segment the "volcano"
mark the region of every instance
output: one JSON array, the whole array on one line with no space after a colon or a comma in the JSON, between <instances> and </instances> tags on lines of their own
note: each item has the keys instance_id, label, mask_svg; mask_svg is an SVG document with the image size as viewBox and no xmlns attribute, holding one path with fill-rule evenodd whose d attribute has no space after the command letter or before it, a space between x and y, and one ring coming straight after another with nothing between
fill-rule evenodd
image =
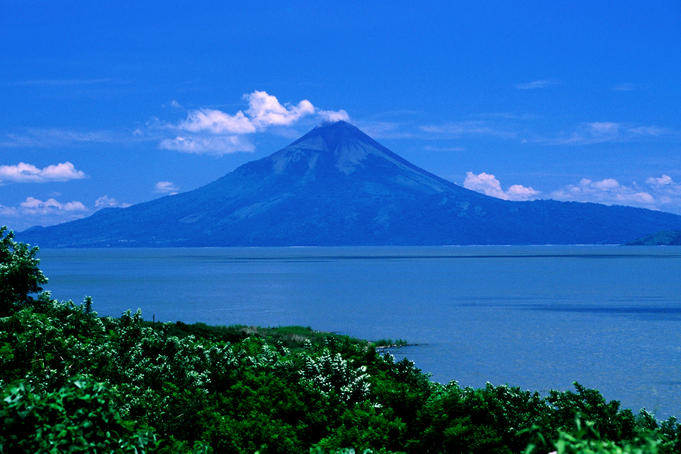
<instances>
[{"instance_id":1,"label":"volcano","mask_svg":"<svg viewBox=\"0 0 681 454\"><path fill-rule=\"evenodd\" d=\"M341 121L318 126L286 147L262 159L246 163L218 180L194 190L123 208L103 209L86 218L50 227L34 227L19 234L18 239L45 247L159 247L182 246L287 246L501 244L588 244L622 243L655 231L681 229L681 216L631 207L547 200L515 202L490 197L458 186L412 164L389 150L349 123Z\"/></svg>"}]
</instances>

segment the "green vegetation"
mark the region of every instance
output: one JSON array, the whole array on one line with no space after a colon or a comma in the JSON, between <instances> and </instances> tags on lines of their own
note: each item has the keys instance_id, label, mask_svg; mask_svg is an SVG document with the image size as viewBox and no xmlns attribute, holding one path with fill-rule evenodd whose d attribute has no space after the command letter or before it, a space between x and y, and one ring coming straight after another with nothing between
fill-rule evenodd
<instances>
[{"instance_id":1,"label":"green vegetation","mask_svg":"<svg viewBox=\"0 0 681 454\"><path fill-rule=\"evenodd\" d=\"M179 321L174 324L166 324L168 334L182 338L190 335L215 341L238 342L249 337L259 337L295 350L303 348L309 342L316 344L322 344L340 336L332 333L314 330L310 327L296 326L270 327L258 327L241 325L221 326L211 326L203 323L187 324ZM406 341L402 340L381 339L367 343L378 348L406 346ZM352 343L363 344L367 342L359 339L349 338ZM144 322L146 326L154 327L158 325L153 322Z\"/></svg>"},{"instance_id":2,"label":"green vegetation","mask_svg":"<svg viewBox=\"0 0 681 454\"><path fill-rule=\"evenodd\" d=\"M397 362L388 354L381 354L372 343L302 327L272 328L214 327L203 324L156 323L143 320L140 312L126 312L120 318L98 317L88 297L81 305L53 300L48 292L30 296L44 280L34 261L29 282L36 282L27 294L10 287L2 289L7 315L0 318L0 453L21 452L206 452L267 453L388 452L563 453L664 453L681 452L681 428L674 418L661 423L644 411L637 415L602 397L599 393L576 384L576 391L552 392L547 396L507 386L488 385L479 389L433 383L407 360ZM16 250L30 262L36 255L4 236L0 273L17 260ZM15 281L2 279L1 286Z\"/></svg>"},{"instance_id":3,"label":"green vegetation","mask_svg":"<svg viewBox=\"0 0 681 454\"><path fill-rule=\"evenodd\" d=\"M648 246L661 245L681 245L681 230L673 230L671 231L662 231L643 237L639 238L625 244L627 245L644 245Z\"/></svg>"},{"instance_id":4,"label":"green vegetation","mask_svg":"<svg viewBox=\"0 0 681 454\"><path fill-rule=\"evenodd\" d=\"M380 348L397 347L401 347L410 345L406 340L402 339L396 339L394 340L389 338L387 339L381 339L371 342L375 347Z\"/></svg>"},{"instance_id":5,"label":"green vegetation","mask_svg":"<svg viewBox=\"0 0 681 454\"><path fill-rule=\"evenodd\" d=\"M0 228L0 316L8 315L16 304L22 304L29 300L29 294L41 291L40 285L48 281L38 267L39 261L36 257L37 247L31 248L27 244L15 242L13 233L4 226Z\"/></svg>"}]
</instances>

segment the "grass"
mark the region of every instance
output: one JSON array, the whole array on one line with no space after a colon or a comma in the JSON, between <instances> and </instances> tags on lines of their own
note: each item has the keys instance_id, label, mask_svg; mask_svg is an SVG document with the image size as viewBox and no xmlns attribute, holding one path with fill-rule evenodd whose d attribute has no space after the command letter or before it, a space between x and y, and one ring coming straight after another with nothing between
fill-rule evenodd
<instances>
[{"instance_id":1,"label":"grass","mask_svg":"<svg viewBox=\"0 0 681 454\"><path fill-rule=\"evenodd\" d=\"M396 339L384 338L386 339L381 339L374 341L369 342L377 348L401 347L407 346L415 344L410 344L404 339Z\"/></svg>"},{"instance_id":2,"label":"grass","mask_svg":"<svg viewBox=\"0 0 681 454\"><path fill-rule=\"evenodd\" d=\"M402 339L381 339L374 341L368 341L334 333L314 330L310 327L301 326L261 327L242 325L216 326L200 323L187 324L179 321L174 323L170 322L165 323L146 321L145 324L156 329L166 329L169 335L180 337L192 335L217 341L239 342L248 337L259 337L272 342L279 342L289 348L294 349L301 349L308 340L314 344L325 343L328 339L333 338L348 340L353 344L370 345L377 348L398 347L408 345L407 341Z\"/></svg>"}]
</instances>

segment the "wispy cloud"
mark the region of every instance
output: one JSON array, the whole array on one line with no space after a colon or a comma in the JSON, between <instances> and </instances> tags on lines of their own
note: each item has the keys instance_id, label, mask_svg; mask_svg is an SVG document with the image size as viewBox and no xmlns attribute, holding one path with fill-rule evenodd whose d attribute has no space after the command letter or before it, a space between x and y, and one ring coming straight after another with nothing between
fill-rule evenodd
<instances>
[{"instance_id":1,"label":"wispy cloud","mask_svg":"<svg viewBox=\"0 0 681 454\"><path fill-rule=\"evenodd\" d=\"M95 85L116 83L118 84L127 82L118 79L102 78L93 78L89 79L32 79L12 81L2 82L1 85L10 86L44 86L48 87L69 86L74 86Z\"/></svg>"},{"instance_id":2,"label":"wispy cloud","mask_svg":"<svg viewBox=\"0 0 681 454\"><path fill-rule=\"evenodd\" d=\"M86 177L85 173L76 169L72 162L65 162L40 168L32 164L21 162L16 165L4 165L0 166L0 184L7 183L35 183L62 182L75 179L81 179Z\"/></svg>"},{"instance_id":3,"label":"wispy cloud","mask_svg":"<svg viewBox=\"0 0 681 454\"><path fill-rule=\"evenodd\" d=\"M515 120L522 121L533 120L539 117L534 114L527 113L507 112L483 112L475 115L475 117L484 119L503 120Z\"/></svg>"},{"instance_id":4,"label":"wispy cloud","mask_svg":"<svg viewBox=\"0 0 681 454\"><path fill-rule=\"evenodd\" d=\"M477 174L467 171L464 183L465 188L494 197L506 200L521 201L534 200L539 196L540 192L531 187L515 184L510 186L507 190L503 190L500 182L494 175L484 172Z\"/></svg>"},{"instance_id":5,"label":"wispy cloud","mask_svg":"<svg viewBox=\"0 0 681 454\"><path fill-rule=\"evenodd\" d=\"M393 121L361 121L357 126L363 131L371 137L377 139L395 139L410 138L415 136L414 132L409 130L410 129L401 122Z\"/></svg>"},{"instance_id":6,"label":"wispy cloud","mask_svg":"<svg viewBox=\"0 0 681 454\"><path fill-rule=\"evenodd\" d=\"M295 104L283 104L274 96L264 91L256 91L243 95L249 107L231 114L218 109L204 108L189 110L185 119L174 125L166 125L166 128L174 129L180 132L176 137L163 139L159 144L160 148L192 153L203 153L219 155L236 152L253 151L254 147L244 135L262 132L271 127L289 127L305 117L312 117L327 121L349 120L349 116L345 110L323 110L316 107L308 100L304 99Z\"/></svg>"},{"instance_id":7,"label":"wispy cloud","mask_svg":"<svg viewBox=\"0 0 681 454\"><path fill-rule=\"evenodd\" d=\"M175 109L182 109L183 107L177 100L173 99L172 100L168 102L169 103L163 105L163 107L169 107Z\"/></svg>"},{"instance_id":8,"label":"wispy cloud","mask_svg":"<svg viewBox=\"0 0 681 454\"><path fill-rule=\"evenodd\" d=\"M40 148L60 146L77 143L109 143L122 141L122 137L109 131L81 131L64 129L48 128L30 128L20 133L11 133L5 134L4 139L0 137L0 147L14 148L17 147L27 147Z\"/></svg>"},{"instance_id":9,"label":"wispy cloud","mask_svg":"<svg viewBox=\"0 0 681 454\"><path fill-rule=\"evenodd\" d=\"M551 145L585 145L609 142L621 142L639 139L678 134L677 132L669 129L653 125L637 125L608 121L593 122L583 123L577 126L574 131L551 138L542 138L535 141Z\"/></svg>"},{"instance_id":10,"label":"wispy cloud","mask_svg":"<svg viewBox=\"0 0 681 454\"><path fill-rule=\"evenodd\" d=\"M452 122L436 125L425 125L420 127L421 131L431 134L436 134L442 136L456 137L467 136L490 136L502 138L509 138L516 137L517 134L513 131L500 126L498 124L482 120L468 120L466 121Z\"/></svg>"},{"instance_id":11,"label":"wispy cloud","mask_svg":"<svg viewBox=\"0 0 681 454\"><path fill-rule=\"evenodd\" d=\"M537 80L521 83L515 84L516 89L524 90L528 90L541 89L556 85L559 83L557 81L553 80L541 79L543 80Z\"/></svg>"},{"instance_id":12,"label":"wispy cloud","mask_svg":"<svg viewBox=\"0 0 681 454\"><path fill-rule=\"evenodd\" d=\"M172 182L168 181L160 181L155 184L154 192L161 194L172 195L177 194L179 190L178 186Z\"/></svg>"},{"instance_id":13,"label":"wispy cloud","mask_svg":"<svg viewBox=\"0 0 681 454\"><path fill-rule=\"evenodd\" d=\"M255 149L254 145L245 137L236 135L224 136L178 136L163 140L158 144L161 149L173 150L185 153L200 154L209 154L219 156L226 154L238 152L253 152Z\"/></svg>"},{"instance_id":14,"label":"wispy cloud","mask_svg":"<svg viewBox=\"0 0 681 454\"><path fill-rule=\"evenodd\" d=\"M612 89L616 91L632 91L636 89L637 88L635 84L631 83L620 83L615 85L614 85Z\"/></svg>"},{"instance_id":15,"label":"wispy cloud","mask_svg":"<svg viewBox=\"0 0 681 454\"><path fill-rule=\"evenodd\" d=\"M452 152L465 151L465 147L457 146L440 146L426 145L423 149L427 151L444 152Z\"/></svg>"}]
</instances>

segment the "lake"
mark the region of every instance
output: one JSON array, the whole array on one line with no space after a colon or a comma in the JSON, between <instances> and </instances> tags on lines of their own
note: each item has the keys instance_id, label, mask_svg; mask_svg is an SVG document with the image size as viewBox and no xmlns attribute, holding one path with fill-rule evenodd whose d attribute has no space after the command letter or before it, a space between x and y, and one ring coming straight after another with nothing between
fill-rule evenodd
<instances>
[{"instance_id":1,"label":"lake","mask_svg":"<svg viewBox=\"0 0 681 454\"><path fill-rule=\"evenodd\" d=\"M392 350L396 358L408 357L439 382L458 381L461 385L510 384L538 391L570 389L573 381L601 390L607 399L619 399L624 406L636 410L645 407L661 418L681 414L681 248L598 246L501 246L453 247L235 248L113 249L41 249L41 267L51 281L46 286L56 298L81 301L86 294L94 297L94 307L99 314L116 316L127 309L141 308L145 318L155 320L272 326L297 324L367 339L402 338L419 345Z\"/></svg>"}]
</instances>

